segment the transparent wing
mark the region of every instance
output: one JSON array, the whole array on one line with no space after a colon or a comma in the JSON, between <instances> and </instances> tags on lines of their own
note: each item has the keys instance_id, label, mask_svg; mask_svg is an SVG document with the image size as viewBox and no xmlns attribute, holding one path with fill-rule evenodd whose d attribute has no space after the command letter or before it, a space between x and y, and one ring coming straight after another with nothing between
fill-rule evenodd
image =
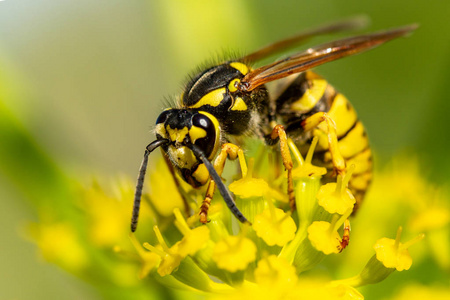
<instances>
[{"instance_id":1,"label":"transparent wing","mask_svg":"<svg viewBox=\"0 0 450 300\"><path fill-rule=\"evenodd\" d=\"M247 74L242 80L238 88L242 91L250 91L263 84L286 77L292 74L302 72L325 63L336 60L340 58L359 53L371 49L391 40L406 35L417 28L417 25L411 25L386 31L352 37L331 42L310 48L306 50L270 64L256 69Z\"/></svg>"},{"instance_id":2,"label":"transparent wing","mask_svg":"<svg viewBox=\"0 0 450 300\"><path fill-rule=\"evenodd\" d=\"M289 38L277 42L269 45L258 50L248 55L241 58L240 61L247 62L253 62L282 51L297 45L311 38L316 36L334 33L361 29L366 27L369 22L368 18L363 16L358 16L352 18L319 26L315 28L309 29Z\"/></svg>"}]
</instances>

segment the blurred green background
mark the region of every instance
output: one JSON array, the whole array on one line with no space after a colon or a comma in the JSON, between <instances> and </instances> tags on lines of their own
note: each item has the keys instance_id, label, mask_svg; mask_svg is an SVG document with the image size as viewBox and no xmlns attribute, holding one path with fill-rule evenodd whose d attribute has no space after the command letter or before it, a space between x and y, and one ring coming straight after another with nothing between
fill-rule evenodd
<instances>
[{"instance_id":1,"label":"blurred green background","mask_svg":"<svg viewBox=\"0 0 450 300\"><path fill-rule=\"evenodd\" d=\"M450 79L450 42L449 1L397 0L362 1L351 0L279 1L166 1L131 1L5 0L0 2L0 144L0 198L2 202L0 217L2 236L0 251L0 299L95 299L99 297L92 287L38 258L36 247L23 239L22 228L26 221L36 219L30 198L56 192L45 184L56 184L57 180L44 180L44 171L54 176L65 173L88 183L92 174L112 176L123 174L132 178L136 176L144 148L154 137L149 132L163 105L164 97L178 95L188 73L201 63L225 49L245 53L313 26L357 15L365 15L371 19L370 31L389 28L412 23L420 23L420 28L409 38L397 40L367 53L321 66L316 70L350 99L366 126L379 163L400 152L420 156L426 176L441 184L447 184L450 164L447 152L450 141L450 127L446 121L450 113L448 83ZM51 171L41 169L29 152L43 154L35 158L55 167ZM16 135L26 136L30 144L14 143ZM319 43L335 37L318 38L310 44Z\"/></svg>"}]
</instances>

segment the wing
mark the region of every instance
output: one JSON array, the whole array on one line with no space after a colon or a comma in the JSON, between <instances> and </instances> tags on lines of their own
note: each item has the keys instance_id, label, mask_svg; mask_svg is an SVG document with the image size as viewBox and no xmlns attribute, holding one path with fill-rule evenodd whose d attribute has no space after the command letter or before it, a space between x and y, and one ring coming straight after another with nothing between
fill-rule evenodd
<instances>
[{"instance_id":1,"label":"wing","mask_svg":"<svg viewBox=\"0 0 450 300\"><path fill-rule=\"evenodd\" d=\"M240 61L247 62L252 62L257 61L263 58L268 56L282 51L306 41L311 38L316 36L340 32L344 31L357 30L366 27L369 22L368 18L363 16L357 16L352 18L332 23L327 24L311 29L302 32L294 36L275 43L271 44L256 51L248 55L241 58Z\"/></svg>"},{"instance_id":2,"label":"wing","mask_svg":"<svg viewBox=\"0 0 450 300\"><path fill-rule=\"evenodd\" d=\"M418 27L416 24L385 31L338 40L315 47L306 50L270 64L256 69L247 74L241 81L238 88L241 91L250 91L263 84L286 77L292 74L302 72L325 63L362 52L371 49L391 40L408 34Z\"/></svg>"}]
</instances>

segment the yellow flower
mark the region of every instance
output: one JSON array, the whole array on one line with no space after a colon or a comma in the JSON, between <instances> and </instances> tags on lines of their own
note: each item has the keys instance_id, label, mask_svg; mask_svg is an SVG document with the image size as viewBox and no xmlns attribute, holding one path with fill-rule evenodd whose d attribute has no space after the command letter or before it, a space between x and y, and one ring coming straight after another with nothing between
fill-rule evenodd
<instances>
[{"instance_id":1,"label":"yellow flower","mask_svg":"<svg viewBox=\"0 0 450 300\"><path fill-rule=\"evenodd\" d=\"M166 217L171 216L175 208L184 208L183 200L179 192L164 160L159 160L155 167L155 171L149 174L150 180L150 189L149 196L151 200L151 204L159 215ZM180 180L180 182L183 186L187 185Z\"/></svg>"},{"instance_id":2,"label":"yellow flower","mask_svg":"<svg viewBox=\"0 0 450 300\"><path fill-rule=\"evenodd\" d=\"M83 248L77 233L72 224L65 222L61 223L37 224L33 224L30 228L31 235L41 249L43 257L47 260L57 264L70 271L76 273L87 267L89 262L89 257L84 248Z\"/></svg>"},{"instance_id":3,"label":"yellow flower","mask_svg":"<svg viewBox=\"0 0 450 300\"><path fill-rule=\"evenodd\" d=\"M198 251L205 246L205 245L210 239L210 231L208 227L204 226L199 227L192 229L190 229L178 208L175 208L174 212L176 219L175 223L179 231L184 235L183 239L175 244L177 247L177 252L183 257L190 255L194 255Z\"/></svg>"},{"instance_id":4,"label":"yellow flower","mask_svg":"<svg viewBox=\"0 0 450 300\"><path fill-rule=\"evenodd\" d=\"M339 234L331 223L323 221L316 221L311 224L308 228L308 237L314 247L318 250L322 252L327 255L333 253L339 253L340 238Z\"/></svg>"},{"instance_id":5,"label":"yellow flower","mask_svg":"<svg viewBox=\"0 0 450 300\"><path fill-rule=\"evenodd\" d=\"M136 238L134 234L130 234L130 238L133 245L137 251L141 261L142 265L141 272L140 270L139 278L141 279L147 276L152 269L159 265L161 261L161 257L157 254L152 252L146 251L144 249L141 245ZM120 248L116 247L114 252L120 252Z\"/></svg>"},{"instance_id":6,"label":"yellow flower","mask_svg":"<svg viewBox=\"0 0 450 300\"><path fill-rule=\"evenodd\" d=\"M269 204L269 207L260 214L255 217L253 225L253 228L258 236L262 238L269 246L277 245L282 246L293 239L295 235L296 229L296 225L289 213L285 213L282 209L274 208L272 204Z\"/></svg>"},{"instance_id":7,"label":"yellow flower","mask_svg":"<svg viewBox=\"0 0 450 300\"><path fill-rule=\"evenodd\" d=\"M124 186L129 186L130 182L123 182L118 189L115 197L109 196L95 183L85 193L83 207L85 208L91 222L89 234L92 242L102 247L109 247L109 248L122 243L128 232L127 226L129 222L129 217L123 214L123 210L128 209L131 201L120 201L124 199L132 199L133 191L132 189L125 190Z\"/></svg>"},{"instance_id":8,"label":"yellow flower","mask_svg":"<svg viewBox=\"0 0 450 300\"><path fill-rule=\"evenodd\" d=\"M245 270L249 263L253 262L256 258L256 247L252 241L242 235L238 236L229 236L218 242L215 246L212 259L216 262L218 267L222 269L226 270L230 272L235 272L241 270Z\"/></svg>"},{"instance_id":9,"label":"yellow flower","mask_svg":"<svg viewBox=\"0 0 450 300\"><path fill-rule=\"evenodd\" d=\"M133 187L128 183L119 186L118 193L109 196L97 186L84 193L82 204L87 216L87 239L81 240L78 233L85 229L78 222L66 223L60 227L39 228L36 239L48 259L78 274L84 271L89 277L99 266L89 254L102 247L103 251L99 256L111 266L109 270L100 269L115 286L139 286L142 291L151 290L155 283L171 288L188 290L192 293L201 293L206 298L247 299L251 298L274 299L364 299L356 287L381 282L396 270L408 270L412 260L407 248L423 236L402 244L399 239L379 239L376 245L376 254L372 256L358 275L344 279L315 277L318 273L337 277L359 271L365 262L350 255L329 255L340 253L342 226L352 211L355 201L347 187L351 174L351 168L334 182L323 185L320 177L324 170L311 165L312 151L303 159L294 146L289 144L297 162L293 181L297 212L292 213L287 202L285 173L276 178L262 166L270 166L269 162L261 162L256 178L252 177L253 166L247 171L245 160L240 161L243 178L230 183L229 188L234 194L237 207L252 221L252 226L238 223L221 200L220 194L216 192L209 213L210 223L200 224L198 215L189 216L169 172L160 162L150 175L152 197L144 193L143 212L148 216L141 216L142 223L137 234L146 242L141 244L133 234L130 242L135 250L131 252L127 234ZM424 205L416 194L414 205L402 199L402 204L409 205L415 217L407 220L413 230L426 229L429 245L439 245L440 257L447 256L445 244L440 241L449 239L443 235L448 229L449 215L444 204ZM352 223L355 234L348 249L357 253L366 251L386 228L383 218L398 207L398 202L390 201L388 208L371 220L373 211L362 218L356 217ZM196 205L204 199L204 190L191 188L182 183L181 193L194 211L199 211ZM375 193L379 199L368 201L367 205L380 205L382 197ZM360 214L364 214L367 206L364 202ZM361 242L370 239L370 244L366 246ZM178 194L174 199L166 199L173 194ZM137 277L151 280L134 281ZM397 211L391 215L403 216ZM317 273L319 264L324 267ZM424 185L421 192L429 190ZM224 175L227 184L231 180ZM139 275L129 276L130 272Z\"/></svg>"},{"instance_id":10,"label":"yellow flower","mask_svg":"<svg viewBox=\"0 0 450 300\"><path fill-rule=\"evenodd\" d=\"M348 285L340 284L337 285L331 284L327 287L327 289L331 295L331 299L353 300L362 300L364 299L363 295L354 288Z\"/></svg>"},{"instance_id":11,"label":"yellow flower","mask_svg":"<svg viewBox=\"0 0 450 300\"><path fill-rule=\"evenodd\" d=\"M297 274L295 268L289 262L282 258L278 257L274 255L271 255L259 261L254 273L256 283L262 286L275 287L281 290L287 290L293 288L296 284L298 279Z\"/></svg>"},{"instance_id":12,"label":"yellow flower","mask_svg":"<svg viewBox=\"0 0 450 300\"><path fill-rule=\"evenodd\" d=\"M304 160L294 143L291 139L288 140L289 146L298 164L297 168L294 168L292 172L293 178L310 178L320 177L326 174L326 168L314 166L312 163L313 153L314 155L314 150L319 140L317 136L312 140L312 142L305 159Z\"/></svg>"},{"instance_id":13,"label":"yellow flower","mask_svg":"<svg viewBox=\"0 0 450 300\"><path fill-rule=\"evenodd\" d=\"M204 247L209 240L209 229L206 227L201 227L190 230L181 214L179 210L175 208L175 214L177 218L177 225L184 235L182 240L177 242L171 247L169 248L164 239L158 226L154 226L154 229L161 248L154 247L148 243L144 243L144 247L161 257L161 262L158 268L158 272L162 277L171 274L180 264L183 259L189 255L193 255L202 248ZM139 246L135 245L135 246L138 250ZM141 257L143 256L141 252Z\"/></svg>"},{"instance_id":14,"label":"yellow flower","mask_svg":"<svg viewBox=\"0 0 450 300\"><path fill-rule=\"evenodd\" d=\"M235 181L229 185L229 189L236 195L239 195L240 198L245 199L255 197L262 197L268 194L270 189L268 183L262 179L247 177L242 178L242 179Z\"/></svg>"},{"instance_id":15,"label":"yellow flower","mask_svg":"<svg viewBox=\"0 0 450 300\"><path fill-rule=\"evenodd\" d=\"M407 250L408 247L424 238L424 234L420 235L404 244L400 243L400 239L402 228L400 227L397 232L397 236L395 240L386 238L379 239L374 246L376 253L369 261L361 272L361 273L353 277L333 282L333 284L344 284L355 287L364 285L377 283L387 278L390 274L396 270L399 271L408 270L412 264L412 260Z\"/></svg>"},{"instance_id":16,"label":"yellow flower","mask_svg":"<svg viewBox=\"0 0 450 300\"><path fill-rule=\"evenodd\" d=\"M331 214L336 213L342 215L346 214L349 215L352 211L354 205L356 201L350 190L347 187L349 179L350 180L354 165L352 166L349 170L344 177L338 174L337 183L329 183L321 187L317 195L318 202L325 210Z\"/></svg>"},{"instance_id":17,"label":"yellow flower","mask_svg":"<svg viewBox=\"0 0 450 300\"><path fill-rule=\"evenodd\" d=\"M424 238L423 234L408 242L404 244L400 242L400 238L402 230L401 226L397 232L397 236L395 240L386 238L379 239L374 246L376 252L376 256L379 261L383 263L386 268L394 268L398 271L407 270L411 267L412 259L408 251L408 247L415 243Z\"/></svg>"},{"instance_id":18,"label":"yellow flower","mask_svg":"<svg viewBox=\"0 0 450 300\"><path fill-rule=\"evenodd\" d=\"M162 260L159 266L157 271L159 275L165 277L163 276L170 275L179 266L183 258L182 256L176 253L170 253L166 252L164 256L161 256ZM176 247L175 247L170 250L175 250L176 252ZM148 248L148 243L144 247Z\"/></svg>"},{"instance_id":19,"label":"yellow flower","mask_svg":"<svg viewBox=\"0 0 450 300\"><path fill-rule=\"evenodd\" d=\"M178 243L169 248L164 239L158 227L155 224L154 229L160 245L159 247L154 247L148 243L144 243L143 247L158 255L161 257L161 262L157 270L160 276L165 276L170 274L179 266L181 262L184 257L179 253L178 248Z\"/></svg>"}]
</instances>

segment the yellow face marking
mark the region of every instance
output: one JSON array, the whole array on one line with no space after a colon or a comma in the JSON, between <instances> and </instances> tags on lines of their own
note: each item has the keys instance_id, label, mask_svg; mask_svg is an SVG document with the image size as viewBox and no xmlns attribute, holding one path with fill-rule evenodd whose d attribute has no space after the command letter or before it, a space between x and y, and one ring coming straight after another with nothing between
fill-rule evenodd
<instances>
[{"instance_id":1,"label":"yellow face marking","mask_svg":"<svg viewBox=\"0 0 450 300\"><path fill-rule=\"evenodd\" d=\"M241 81L239 79L236 79L232 80L228 86L228 90L231 92L233 92L237 91L237 86L236 88L237 84Z\"/></svg>"},{"instance_id":2,"label":"yellow face marking","mask_svg":"<svg viewBox=\"0 0 450 300\"><path fill-rule=\"evenodd\" d=\"M187 127L185 127L181 129L173 129L169 126L168 125L166 129L171 141L176 141L174 142L182 143L188 132L189 131Z\"/></svg>"},{"instance_id":3,"label":"yellow face marking","mask_svg":"<svg viewBox=\"0 0 450 300\"><path fill-rule=\"evenodd\" d=\"M204 96L196 103L192 106L189 108L198 108L204 105L209 105L213 107L217 107L220 104L224 97L224 93L226 93L226 88L222 88L212 91Z\"/></svg>"},{"instance_id":4,"label":"yellow face marking","mask_svg":"<svg viewBox=\"0 0 450 300\"><path fill-rule=\"evenodd\" d=\"M234 104L231 108L232 111L246 111L248 109L247 106L241 97L237 97L235 100Z\"/></svg>"},{"instance_id":5,"label":"yellow face marking","mask_svg":"<svg viewBox=\"0 0 450 300\"><path fill-rule=\"evenodd\" d=\"M308 112L317 104L324 94L328 84L326 80L320 79L315 79L310 81L312 86L306 90L302 97L296 101L291 105L291 109L298 112Z\"/></svg>"},{"instance_id":6,"label":"yellow face marking","mask_svg":"<svg viewBox=\"0 0 450 300\"><path fill-rule=\"evenodd\" d=\"M209 173L205 165L204 164L200 164L192 175L201 185L207 184L206 183L209 179Z\"/></svg>"},{"instance_id":7,"label":"yellow face marking","mask_svg":"<svg viewBox=\"0 0 450 300\"><path fill-rule=\"evenodd\" d=\"M236 69L242 73L244 75L246 75L250 70L248 69L250 68L245 65L245 64L237 62L233 62L229 64L231 65L230 66Z\"/></svg>"},{"instance_id":8,"label":"yellow face marking","mask_svg":"<svg viewBox=\"0 0 450 300\"><path fill-rule=\"evenodd\" d=\"M162 123L155 125L155 133L159 134L160 135L164 138L167 138L167 132L164 128L164 124Z\"/></svg>"},{"instance_id":9,"label":"yellow face marking","mask_svg":"<svg viewBox=\"0 0 450 300\"><path fill-rule=\"evenodd\" d=\"M207 134L205 130L201 128L194 126L193 125L189 131L189 135L193 144L196 140L201 138L206 137Z\"/></svg>"}]
</instances>

